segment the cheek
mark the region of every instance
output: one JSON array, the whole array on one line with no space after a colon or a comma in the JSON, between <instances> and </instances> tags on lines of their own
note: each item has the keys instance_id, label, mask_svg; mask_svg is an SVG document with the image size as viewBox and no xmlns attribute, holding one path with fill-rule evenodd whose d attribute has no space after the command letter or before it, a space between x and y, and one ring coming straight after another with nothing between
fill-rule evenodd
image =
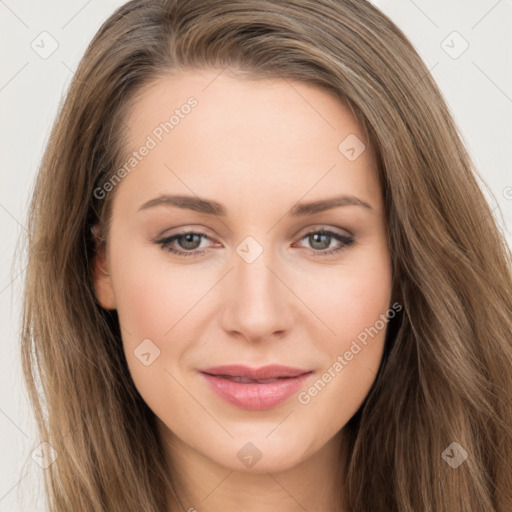
<instances>
[{"instance_id":1,"label":"cheek","mask_svg":"<svg viewBox=\"0 0 512 512\"><path fill-rule=\"evenodd\" d=\"M297 397L300 404L305 407L304 411L311 419L319 415L325 419L325 423L341 428L357 411L367 395L375 379L382 357L388 321L387 316L391 306L391 291L392 287L391 264L386 253L375 252L372 257L361 259L358 264L345 267L330 274L335 277L321 292L307 294L311 308L324 323L323 330L326 336L318 337L319 328L316 336L317 346L326 356L317 380Z\"/></svg>"},{"instance_id":2,"label":"cheek","mask_svg":"<svg viewBox=\"0 0 512 512\"><path fill-rule=\"evenodd\" d=\"M383 331L381 316L390 308L391 294L391 278L390 273L384 270L376 273L368 272L354 275L346 281L344 288L344 295L338 300L337 316L333 314L333 319L336 333L340 336L341 345L338 349L347 348L347 342L356 339L364 342L365 334L370 330L375 334L373 327L377 327L378 331Z\"/></svg>"},{"instance_id":3,"label":"cheek","mask_svg":"<svg viewBox=\"0 0 512 512\"><path fill-rule=\"evenodd\" d=\"M198 301L206 293L211 285L206 275L194 272L191 265L188 272L176 265L172 266L162 259L158 251L139 251L135 249L126 255L112 253L113 272L112 276L116 298L118 314L122 329L123 346L129 370L136 388L150 408L159 416L166 410L178 408L184 415L196 413L193 402L180 386L181 378L179 370L187 351L193 343L194 327L200 320L202 308Z\"/></svg>"},{"instance_id":4,"label":"cheek","mask_svg":"<svg viewBox=\"0 0 512 512\"><path fill-rule=\"evenodd\" d=\"M359 255L354 260L335 268L329 268L320 275L313 275L306 280L302 277L303 287L301 293L307 300L307 304L316 315L319 323L324 323L325 341L322 347L326 352L333 353L348 350L351 341L359 336L364 339L364 333L378 322L381 314L385 314L390 307L392 286L391 265L388 253L383 249Z\"/></svg>"},{"instance_id":5,"label":"cheek","mask_svg":"<svg viewBox=\"0 0 512 512\"><path fill-rule=\"evenodd\" d=\"M191 321L197 322L201 307L194 307L200 297L206 293L205 287L208 280L190 272L185 272L176 265L172 266L163 259L159 248L153 251L135 248L126 254L112 250L112 277L125 354L134 381L139 389L146 387L148 390L157 385L155 378L166 378L165 372L156 370L172 369L173 365L179 364L188 345L188 340L191 336ZM145 363L151 364L146 368Z\"/></svg>"},{"instance_id":6,"label":"cheek","mask_svg":"<svg viewBox=\"0 0 512 512\"><path fill-rule=\"evenodd\" d=\"M144 338L164 339L168 333L179 328L181 320L207 290L206 284L209 282L205 274L191 266L184 269L178 265L165 262L165 252L158 248L153 251L135 250L125 257L116 257L114 252L112 259L114 266L113 280L118 312L129 339L134 342L139 342Z\"/></svg>"}]
</instances>

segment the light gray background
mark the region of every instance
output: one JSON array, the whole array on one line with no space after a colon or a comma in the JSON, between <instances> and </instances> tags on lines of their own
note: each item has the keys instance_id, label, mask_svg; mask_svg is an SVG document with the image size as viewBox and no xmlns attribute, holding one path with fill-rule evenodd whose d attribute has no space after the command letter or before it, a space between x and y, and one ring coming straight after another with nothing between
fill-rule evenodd
<instances>
[{"instance_id":1,"label":"light gray background","mask_svg":"<svg viewBox=\"0 0 512 512\"><path fill-rule=\"evenodd\" d=\"M0 102L2 117L1 132L2 144L1 161L0 220L2 242L0 246L0 320L2 328L2 348L0 360L0 454L0 511L44 511L43 470L30 456L38 444L35 426L22 383L19 350L20 299L25 273L25 261L13 261L14 248L24 228L27 205L37 168L57 110L85 48L101 24L124 1L106 0L56 0L41 2L22 0L0 0L1 48ZM491 191L485 191L500 226L512 247L512 174L511 167L512 115L512 0L374 0L375 4L393 19L412 41L443 92L469 151ZM51 50L51 39L41 33L47 31L58 44L58 48L48 58L42 58L30 45L39 45L40 52ZM453 58L465 47L464 39L470 46L457 58Z\"/></svg>"}]
</instances>

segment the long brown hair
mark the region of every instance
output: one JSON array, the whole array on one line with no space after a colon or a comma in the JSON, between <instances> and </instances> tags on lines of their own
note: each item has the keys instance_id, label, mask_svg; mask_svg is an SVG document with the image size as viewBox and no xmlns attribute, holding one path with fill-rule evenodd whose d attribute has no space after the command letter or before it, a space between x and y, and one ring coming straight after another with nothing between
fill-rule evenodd
<instances>
[{"instance_id":1,"label":"long brown hair","mask_svg":"<svg viewBox=\"0 0 512 512\"><path fill-rule=\"evenodd\" d=\"M512 296L511 253L476 180L477 174L436 84L410 42L389 18L365 0L175 0L133 0L120 7L99 29L81 61L55 123L38 175L28 222L29 259L26 280L22 341L23 369L42 439L60 455L45 473L50 512L167 511L166 492L172 486L154 416L133 385L122 350L121 331L116 312L103 310L95 298L91 274L95 248L91 227L97 223L108 226L114 189L103 198L93 192L109 181L121 165L127 128L124 115L146 86L174 70L233 67L250 77L284 78L308 82L331 92L347 105L365 129L376 152L389 229L395 296L404 308L389 326L383 362L370 394L346 428L349 449L345 478L338 491L346 497L350 510L357 512L480 511L508 511L512 509ZM461 446L468 458L455 469L445 459Z\"/></svg>"}]
</instances>

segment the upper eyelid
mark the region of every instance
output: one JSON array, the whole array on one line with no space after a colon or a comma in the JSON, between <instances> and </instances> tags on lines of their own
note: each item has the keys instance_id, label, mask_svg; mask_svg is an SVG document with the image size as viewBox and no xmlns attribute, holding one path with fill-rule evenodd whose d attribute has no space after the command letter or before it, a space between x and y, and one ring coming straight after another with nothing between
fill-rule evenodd
<instances>
[{"instance_id":1,"label":"upper eyelid","mask_svg":"<svg viewBox=\"0 0 512 512\"><path fill-rule=\"evenodd\" d=\"M328 234L332 233L346 238L353 239L355 236L346 229L346 234L336 230L342 228L331 228L324 225L320 225L316 227L306 228L307 230L300 235L300 229L294 237L294 238L298 236L300 240L313 233L323 232ZM179 237L189 234L195 234L201 236L202 239L208 239L214 242L214 238L210 236L204 231L191 229L184 229L172 234L160 237L155 241L158 243L175 241ZM206 248L201 249L195 249L198 250L205 250Z\"/></svg>"},{"instance_id":2,"label":"upper eyelid","mask_svg":"<svg viewBox=\"0 0 512 512\"><path fill-rule=\"evenodd\" d=\"M302 231L302 237L312 232L323 231L329 232L329 231L349 237L353 237L354 235L351 231L345 228L336 227L332 227L325 224L315 224L295 231L293 237L299 236ZM165 239L190 233L203 235L213 240L216 236L210 236L207 228L178 228L180 231L167 235L160 235L158 239Z\"/></svg>"}]
</instances>

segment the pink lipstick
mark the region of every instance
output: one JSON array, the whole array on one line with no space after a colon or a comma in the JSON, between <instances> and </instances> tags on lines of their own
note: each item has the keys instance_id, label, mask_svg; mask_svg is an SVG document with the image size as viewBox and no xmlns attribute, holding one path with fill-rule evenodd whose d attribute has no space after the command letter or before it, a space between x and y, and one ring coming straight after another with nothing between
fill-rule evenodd
<instances>
[{"instance_id":1,"label":"pink lipstick","mask_svg":"<svg viewBox=\"0 0 512 512\"><path fill-rule=\"evenodd\" d=\"M226 365L199 370L213 391L229 403L243 409L252 410L261 410L273 408L280 404L300 389L304 382L313 372L309 370L294 368L278 365L270 365L255 369L241 365Z\"/></svg>"}]
</instances>

